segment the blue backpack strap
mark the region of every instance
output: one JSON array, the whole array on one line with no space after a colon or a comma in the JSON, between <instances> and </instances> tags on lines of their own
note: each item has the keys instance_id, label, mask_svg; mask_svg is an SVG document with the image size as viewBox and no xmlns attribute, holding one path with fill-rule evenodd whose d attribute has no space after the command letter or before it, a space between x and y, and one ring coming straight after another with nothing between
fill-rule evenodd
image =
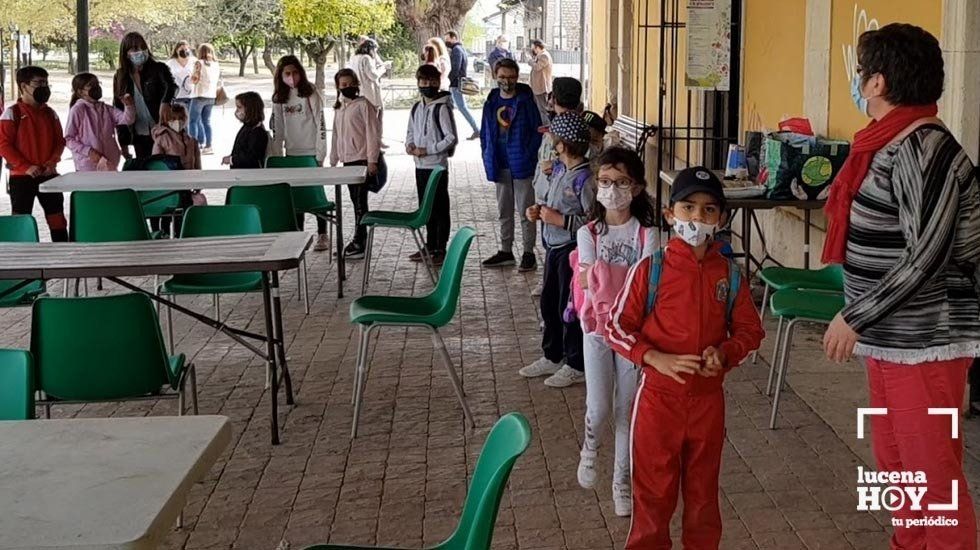
<instances>
[{"instance_id":1,"label":"blue backpack strap","mask_svg":"<svg viewBox=\"0 0 980 550\"><path fill-rule=\"evenodd\" d=\"M664 249L658 249L650 256L650 270L648 280L648 292L646 308L646 314L648 315L652 312L654 305L661 276L664 253Z\"/></svg>"},{"instance_id":2,"label":"blue backpack strap","mask_svg":"<svg viewBox=\"0 0 980 550\"><path fill-rule=\"evenodd\" d=\"M584 187L586 182L591 176L591 172L588 170L581 170L576 176L573 182L573 188L577 196L581 197L581 193Z\"/></svg>"},{"instance_id":3,"label":"blue backpack strap","mask_svg":"<svg viewBox=\"0 0 980 550\"><path fill-rule=\"evenodd\" d=\"M740 287L741 281L741 274L740 269L736 261L729 257L728 259L729 267L729 291L727 299L726 316L727 322L730 328L733 315L733 311L734 307Z\"/></svg>"}]
</instances>

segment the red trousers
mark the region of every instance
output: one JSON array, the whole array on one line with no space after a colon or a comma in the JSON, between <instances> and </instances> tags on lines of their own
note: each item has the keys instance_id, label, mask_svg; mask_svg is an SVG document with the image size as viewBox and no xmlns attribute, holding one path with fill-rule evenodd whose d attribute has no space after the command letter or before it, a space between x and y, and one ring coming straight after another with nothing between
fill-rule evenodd
<instances>
[{"instance_id":1,"label":"red trousers","mask_svg":"<svg viewBox=\"0 0 980 550\"><path fill-rule=\"evenodd\" d=\"M725 401L722 389L703 395L683 395L684 386L678 385L679 393L669 393L653 388L644 373L634 404L631 438L633 515L626 548L638 550L671 549L670 522L677 504L678 492L682 491L684 504L682 541L684 550L714 550L719 547L722 529L719 501L719 477L722 451L725 437Z\"/></svg>"},{"instance_id":2,"label":"red trousers","mask_svg":"<svg viewBox=\"0 0 980 550\"><path fill-rule=\"evenodd\" d=\"M892 513L893 520L900 521L904 525L894 527L890 547L894 550L977 550L976 516L962 467L963 442L961 438L952 439L951 421L958 420L971 359L923 363L916 365L901 365L868 358L867 362L871 407L888 409L887 415L871 415L872 445L879 471L900 472L925 472L927 490L922 498L921 511L910 510L908 505ZM907 526L906 521L941 516L957 520L957 526ZM954 497L952 486L954 479L956 483L957 510L947 511L928 510L928 504L950 504ZM928 408L948 408L957 410L957 416L927 414Z\"/></svg>"}]
</instances>

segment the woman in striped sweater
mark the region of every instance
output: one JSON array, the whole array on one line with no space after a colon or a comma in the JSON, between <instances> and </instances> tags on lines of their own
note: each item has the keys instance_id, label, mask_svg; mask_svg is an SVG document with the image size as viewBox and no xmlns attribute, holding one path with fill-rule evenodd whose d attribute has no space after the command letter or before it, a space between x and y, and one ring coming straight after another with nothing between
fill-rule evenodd
<instances>
[{"instance_id":1,"label":"woman in striped sweater","mask_svg":"<svg viewBox=\"0 0 980 550\"><path fill-rule=\"evenodd\" d=\"M855 354L866 358L871 407L887 409L887 414L871 416L873 450L881 472L924 472L927 489L917 510L908 501L892 515L902 525L894 529L891 548L976 548L976 519L962 465L963 442L950 431L963 400L968 366L980 353L980 307L975 275L980 253L980 199L972 165L964 150L935 115L943 83L943 58L937 39L922 29L910 25L892 24L861 35L852 92L857 107L874 120L856 135L851 155L834 184L827 206L829 225L823 261L844 264L846 306L829 327L823 341L828 358L842 363ZM956 520L956 526L910 526L910 521L940 514ZM930 414L930 408L950 409L954 414ZM957 503L954 509L931 513L951 503Z\"/></svg>"}]
</instances>

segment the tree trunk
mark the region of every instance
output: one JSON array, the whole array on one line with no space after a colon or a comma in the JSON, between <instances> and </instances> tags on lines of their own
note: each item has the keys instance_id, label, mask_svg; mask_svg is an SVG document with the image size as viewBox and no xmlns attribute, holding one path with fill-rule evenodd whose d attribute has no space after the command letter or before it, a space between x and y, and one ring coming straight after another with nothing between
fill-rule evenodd
<instances>
[{"instance_id":1,"label":"tree trunk","mask_svg":"<svg viewBox=\"0 0 980 550\"><path fill-rule=\"evenodd\" d=\"M72 41L66 41L66 47L68 55L68 74L72 75L76 74L76 69L74 53L72 47Z\"/></svg>"},{"instance_id":2,"label":"tree trunk","mask_svg":"<svg viewBox=\"0 0 980 550\"><path fill-rule=\"evenodd\" d=\"M334 41L325 42L323 38L318 40L307 45L306 50L307 55L311 58L312 62L311 64L315 65L315 87L322 92L325 88L326 84L325 67L330 53L336 45Z\"/></svg>"},{"instance_id":3,"label":"tree trunk","mask_svg":"<svg viewBox=\"0 0 980 550\"><path fill-rule=\"evenodd\" d=\"M259 75L258 56L258 48L253 46L252 52L253 71L255 75Z\"/></svg>"},{"instance_id":4,"label":"tree trunk","mask_svg":"<svg viewBox=\"0 0 980 550\"><path fill-rule=\"evenodd\" d=\"M264 48L262 57L265 65L272 74L274 74L276 69L276 65L273 60L272 53L272 48L271 44L267 41Z\"/></svg>"},{"instance_id":5,"label":"tree trunk","mask_svg":"<svg viewBox=\"0 0 980 550\"><path fill-rule=\"evenodd\" d=\"M245 73L245 69L247 64L248 58L248 51L243 47L237 44L235 44L234 48L237 56L238 56L240 64L239 71L239 77L244 77Z\"/></svg>"}]
</instances>

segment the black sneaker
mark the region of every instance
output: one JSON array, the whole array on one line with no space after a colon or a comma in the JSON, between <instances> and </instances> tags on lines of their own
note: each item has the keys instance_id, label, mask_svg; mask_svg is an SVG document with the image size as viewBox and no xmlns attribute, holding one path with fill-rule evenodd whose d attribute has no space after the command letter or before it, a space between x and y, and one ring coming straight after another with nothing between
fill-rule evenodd
<instances>
[{"instance_id":1,"label":"black sneaker","mask_svg":"<svg viewBox=\"0 0 980 550\"><path fill-rule=\"evenodd\" d=\"M344 251L344 255L346 259L356 260L357 259L363 259L365 255L365 250L364 246L360 244L355 242L351 242L345 247Z\"/></svg>"},{"instance_id":2,"label":"black sneaker","mask_svg":"<svg viewBox=\"0 0 980 550\"><path fill-rule=\"evenodd\" d=\"M499 267L512 266L516 264L516 260L512 252L499 251L499 252L482 262L483 267Z\"/></svg>"},{"instance_id":3,"label":"black sneaker","mask_svg":"<svg viewBox=\"0 0 980 550\"><path fill-rule=\"evenodd\" d=\"M429 253L433 266L442 266L444 263L446 254L445 251L433 251Z\"/></svg>"},{"instance_id":4,"label":"black sneaker","mask_svg":"<svg viewBox=\"0 0 980 550\"><path fill-rule=\"evenodd\" d=\"M534 253L527 253L527 252L522 255L522 259L518 268L518 272L526 272L533 271L537 269L536 258Z\"/></svg>"}]
</instances>

